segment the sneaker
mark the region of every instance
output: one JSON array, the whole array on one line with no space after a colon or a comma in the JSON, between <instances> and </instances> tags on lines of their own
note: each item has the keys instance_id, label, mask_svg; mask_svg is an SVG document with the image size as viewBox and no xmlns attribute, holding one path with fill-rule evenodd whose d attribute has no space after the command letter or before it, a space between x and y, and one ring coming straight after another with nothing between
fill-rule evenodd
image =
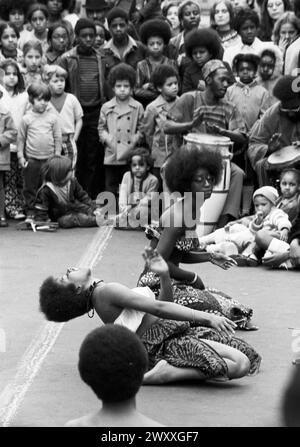
<instances>
[{"instance_id":1,"label":"sneaker","mask_svg":"<svg viewBox=\"0 0 300 447\"><path fill-rule=\"evenodd\" d=\"M16 220L20 220L25 219L26 216L25 215L23 212L19 211L20 212L16 212L13 216L13 219Z\"/></svg>"},{"instance_id":2,"label":"sneaker","mask_svg":"<svg viewBox=\"0 0 300 447\"><path fill-rule=\"evenodd\" d=\"M30 223L34 221L35 217L34 214L28 214L25 220L26 223Z\"/></svg>"}]
</instances>

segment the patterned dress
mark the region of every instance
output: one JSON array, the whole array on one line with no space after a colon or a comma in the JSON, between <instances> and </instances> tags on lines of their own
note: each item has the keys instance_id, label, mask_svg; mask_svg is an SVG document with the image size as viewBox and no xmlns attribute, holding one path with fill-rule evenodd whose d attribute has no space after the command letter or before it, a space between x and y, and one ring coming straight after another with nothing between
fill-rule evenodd
<instances>
[{"instance_id":1,"label":"patterned dress","mask_svg":"<svg viewBox=\"0 0 300 447\"><path fill-rule=\"evenodd\" d=\"M149 366L150 370L157 362L163 359L173 366L197 368L207 379L228 376L227 366L224 360L205 340L215 341L233 347L246 355L250 362L249 376L257 373L261 362L261 356L245 341L236 337L230 337L214 329L191 323L171 320L159 319L140 337L149 355ZM245 329L246 324L251 318L253 311L248 307L241 304L222 292L214 289L199 290L183 282L179 282L172 279L174 302L198 310L210 312L227 317L234 321L239 320L238 329ZM158 296L160 289L159 275L145 269L138 281L138 286L143 287L147 286ZM198 238L188 238L184 237L176 242L176 249L183 252L199 249L199 243ZM148 225L146 232L148 238L154 238L158 240L161 230Z\"/></svg>"}]
</instances>

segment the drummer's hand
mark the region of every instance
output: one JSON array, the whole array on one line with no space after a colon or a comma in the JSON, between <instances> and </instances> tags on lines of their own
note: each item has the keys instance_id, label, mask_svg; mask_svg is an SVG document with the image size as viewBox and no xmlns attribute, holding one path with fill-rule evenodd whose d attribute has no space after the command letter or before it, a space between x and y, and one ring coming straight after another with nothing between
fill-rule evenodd
<instances>
[{"instance_id":1,"label":"drummer's hand","mask_svg":"<svg viewBox=\"0 0 300 447\"><path fill-rule=\"evenodd\" d=\"M237 262L233 259L228 256L223 254L224 253L217 252L213 252L215 253L211 253L211 262L216 265L226 270L235 265L237 265Z\"/></svg>"},{"instance_id":2,"label":"drummer's hand","mask_svg":"<svg viewBox=\"0 0 300 447\"><path fill-rule=\"evenodd\" d=\"M275 152L281 148L282 147L281 138L282 134L280 133L275 133L271 138L269 141L268 146L268 151L270 154Z\"/></svg>"},{"instance_id":3,"label":"drummer's hand","mask_svg":"<svg viewBox=\"0 0 300 447\"><path fill-rule=\"evenodd\" d=\"M281 230L280 233L280 240L287 242L286 241L288 240L289 230L285 228Z\"/></svg>"},{"instance_id":4,"label":"drummer's hand","mask_svg":"<svg viewBox=\"0 0 300 447\"><path fill-rule=\"evenodd\" d=\"M212 124L206 123L206 129L208 133L223 135L224 135L224 133L225 129L224 129L219 126L215 124Z\"/></svg>"},{"instance_id":5,"label":"drummer's hand","mask_svg":"<svg viewBox=\"0 0 300 447\"><path fill-rule=\"evenodd\" d=\"M236 324L232 321L225 317L212 314L210 316L210 326L218 331L227 333L226 334L226 335L231 336L235 333L234 329L236 328Z\"/></svg>"},{"instance_id":6,"label":"drummer's hand","mask_svg":"<svg viewBox=\"0 0 300 447\"><path fill-rule=\"evenodd\" d=\"M145 247L145 249L142 255L146 263L146 266L155 273L156 273L161 276L167 275L169 271L169 269L168 265L161 255L156 251L158 250L151 248L153 247Z\"/></svg>"}]
</instances>

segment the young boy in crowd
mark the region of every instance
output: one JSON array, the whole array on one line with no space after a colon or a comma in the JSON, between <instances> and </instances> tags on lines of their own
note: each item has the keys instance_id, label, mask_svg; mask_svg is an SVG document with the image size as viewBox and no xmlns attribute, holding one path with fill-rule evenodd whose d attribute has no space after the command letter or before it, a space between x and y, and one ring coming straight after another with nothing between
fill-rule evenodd
<instances>
[{"instance_id":1,"label":"young boy in crowd","mask_svg":"<svg viewBox=\"0 0 300 447\"><path fill-rule=\"evenodd\" d=\"M166 157L173 151L174 147L173 145L174 137L165 134L163 128L165 122L167 118L167 114L176 102L179 87L178 82L178 73L172 66L166 65L162 65L157 67L152 75L151 80L152 84L159 93L159 96L152 102L148 105L145 111L143 131L148 145L151 150L151 154L154 160L154 167L152 172L157 178L159 182L159 191L162 192L162 181L160 171Z\"/></svg>"},{"instance_id":2,"label":"young boy in crowd","mask_svg":"<svg viewBox=\"0 0 300 447\"><path fill-rule=\"evenodd\" d=\"M58 113L62 134L62 155L69 157L72 163L72 168L75 168L77 157L77 148L76 143L81 131L82 125L83 110L77 98L73 94L65 92L65 84L67 76L67 71L63 68L57 65L46 65L44 68L43 78L48 84L52 95L50 102L54 109Z\"/></svg>"},{"instance_id":3,"label":"young boy in crowd","mask_svg":"<svg viewBox=\"0 0 300 447\"><path fill-rule=\"evenodd\" d=\"M34 220L34 204L37 192L42 184L42 168L50 156L56 154L61 154L62 144L61 128L59 122L59 118L55 112L49 107L49 102L51 98L51 92L49 86L40 82L31 84L27 90L30 104L32 104L32 109L27 112L22 119L18 133L17 144L17 148L19 163L23 169L24 181L24 187L23 192L26 206L27 216L27 221Z\"/></svg>"},{"instance_id":4,"label":"young boy in crowd","mask_svg":"<svg viewBox=\"0 0 300 447\"><path fill-rule=\"evenodd\" d=\"M78 368L81 378L94 392L102 402L102 409L66 423L65 427L153 427L162 425L139 412L136 408L136 395L142 383L144 374L147 370L148 356L142 343L135 333L119 325L107 324L88 333L80 348Z\"/></svg>"},{"instance_id":5,"label":"young boy in crowd","mask_svg":"<svg viewBox=\"0 0 300 447\"><path fill-rule=\"evenodd\" d=\"M106 191L114 193L117 197L120 183L124 174L128 169L127 160L132 151L140 142L143 136L141 131L144 112L142 105L131 97L135 83L136 75L135 70L130 66L121 62L110 71L108 80L114 93L114 98L104 104L101 108L98 127L100 141L105 144L105 154L104 158Z\"/></svg>"},{"instance_id":6,"label":"young boy in crowd","mask_svg":"<svg viewBox=\"0 0 300 447\"><path fill-rule=\"evenodd\" d=\"M275 206L278 199L278 194L276 189L270 186L264 186L254 191L253 198L255 212L254 216L245 217L236 221L228 223L225 228L219 229L214 232L199 239L200 242L207 245L207 251L223 251L223 246L228 250L228 245L222 243L231 241L236 247L236 253L243 255L236 258L238 265L256 266L259 262L259 258L263 257L256 244L256 235L259 231L264 230L274 233L280 241L286 243L291 224L286 213Z\"/></svg>"},{"instance_id":7,"label":"young boy in crowd","mask_svg":"<svg viewBox=\"0 0 300 447\"><path fill-rule=\"evenodd\" d=\"M129 157L128 162L131 169L124 174L120 187L119 204L119 209L120 213L116 222L118 228L140 228L151 222L151 218L150 214L151 208L151 200L154 192L158 192L158 180L150 171L153 165L153 160L148 150L144 148L136 148Z\"/></svg>"}]
</instances>

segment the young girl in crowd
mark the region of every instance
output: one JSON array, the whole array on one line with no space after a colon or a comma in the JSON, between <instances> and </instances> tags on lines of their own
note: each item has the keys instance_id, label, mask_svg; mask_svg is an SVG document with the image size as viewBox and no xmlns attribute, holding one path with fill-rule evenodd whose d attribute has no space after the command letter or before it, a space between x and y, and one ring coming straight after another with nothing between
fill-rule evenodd
<instances>
[{"instance_id":1,"label":"young girl in crowd","mask_svg":"<svg viewBox=\"0 0 300 447\"><path fill-rule=\"evenodd\" d=\"M164 51L169 42L171 35L170 27L164 20L153 19L145 22L140 29L140 35L142 43L146 45L148 56L137 64L137 69L136 86L134 90L135 97L145 107L158 96L158 92L150 81L151 76L157 66L164 64L177 68L176 62L168 58L164 55Z\"/></svg>"},{"instance_id":2,"label":"young girl in crowd","mask_svg":"<svg viewBox=\"0 0 300 447\"><path fill-rule=\"evenodd\" d=\"M96 37L94 46L96 50L101 50L106 42L108 39L109 41L109 35L110 37L108 30L106 30L105 26L99 21L95 21L96 33Z\"/></svg>"},{"instance_id":3,"label":"young girl in crowd","mask_svg":"<svg viewBox=\"0 0 300 447\"><path fill-rule=\"evenodd\" d=\"M18 133L17 147L19 163L23 169L24 181L24 187L23 192L26 205L27 217L28 221L34 220L34 206L36 194L42 183L42 169L49 157L52 155L61 153L62 140L59 119L56 113L49 106L49 102L51 98L51 92L49 86L41 82L37 83L32 83L27 90L32 109L23 116Z\"/></svg>"},{"instance_id":4,"label":"young girl in crowd","mask_svg":"<svg viewBox=\"0 0 300 447\"><path fill-rule=\"evenodd\" d=\"M40 42L34 40L30 40L24 45L23 50L23 56L24 58L23 63L23 67L21 68L22 74L24 78L26 88L34 82L42 81L42 63L43 51Z\"/></svg>"},{"instance_id":5,"label":"young girl in crowd","mask_svg":"<svg viewBox=\"0 0 300 447\"><path fill-rule=\"evenodd\" d=\"M141 104L132 98L133 89L135 85L136 75L135 70L130 66L121 62L110 71L108 81L115 95L113 99L105 103L101 108L98 127L100 141L105 144L105 154L104 158L106 191L111 192L117 195L120 183L124 174L128 170L127 163L128 157L134 148L139 144L142 139L142 130L143 108Z\"/></svg>"},{"instance_id":6,"label":"young girl in crowd","mask_svg":"<svg viewBox=\"0 0 300 447\"><path fill-rule=\"evenodd\" d=\"M286 168L281 172L280 177L280 187L281 195L276 203L277 208L282 209L286 213L287 213L292 224L295 222L299 213L300 203L300 171L296 169L292 168Z\"/></svg>"},{"instance_id":7,"label":"young girl in crowd","mask_svg":"<svg viewBox=\"0 0 300 447\"><path fill-rule=\"evenodd\" d=\"M136 148L131 154L128 160L128 164L130 167L130 171L127 171L124 175L120 186L119 201L119 209L120 213L116 222L118 227L140 228L150 223L150 206L153 193L158 191L158 180L150 171L153 165L153 160L148 150L144 148Z\"/></svg>"},{"instance_id":8,"label":"young girl in crowd","mask_svg":"<svg viewBox=\"0 0 300 447\"><path fill-rule=\"evenodd\" d=\"M277 20L283 15L285 11L291 10L290 4L289 0L264 0L261 7L261 17L260 38L264 41L271 41L274 26Z\"/></svg>"},{"instance_id":9,"label":"young girl in crowd","mask_svg":"<svg viewBox=\"0 0 300 447\"><path fill-rule=\"evenodd\" d=\"M160 171L165 159L174 149L174 138L170 135L165 135L163 128L169 111L176 102L179 87L178 74L174 68L168 65L162 65L157 67L152 76L151 81L156 90L159 92L159 96L152 102L148 105L145 111L143 131L148 145L151 150L151 154L154 160L154 166L152 171L159 181L159 191L161 192L163 188Z\"/></svg>"},{"instance_id":10,"label":"young girl in crowd","mask_svg":"<svg viewBox=\"0 0 300 447\"><path fill-rule=\"evenodd\" d=\"M300 34L300 24L299 20L292 11L288 11L283 14L276 22L274 27L272 39L275 45L279 46L279 47L284 55L287 48Z\"/></svg>"},{"instance_id":11,"label":"young girl in crowd","mask_svg":"<svg viewBox=\"0 0 300 447\"><path fill-rule=\"evenodd\" d=\"M3 94L0 90L0 227L7 227L8 225L5 215L5 199L4 178L5 172L10 171L10 144L16 142L17 132L13 120L9 111L5 107L2 101Z\"/></svg>"},{"instance_id":12,"label":"young girl in crowd","mask_svg":"<svg viewBox=\"0 0 300 447\"><path fill-rule=\"evenodd\" d=\"M232 4L229 0L217 0L213 5L210 11L210 19L211 27L217 31L219 35L224 49L233 46L237 44L241 41L241 37L238 35L237 31L233 29L234 21L234 12Z\"/></svg>"},{"instance_id":13,"label":"young girl in crowd","mask_svg":"<svg viewBox=\"0 0 300 447\"><path fill-rule=\"evenodd\" d=\"M60 227L64 228L83 227L93 227L97 226L97 216L96 205L82 188L74 176L71 160L65 156L55 155L47 160L43 167L42 173L43 175L43 184L38 190L34 206L36 220L45 220L57 221Z\"/></svg>"},{"instance_id":14,"label":"young girl in crowd","mask_svg":"<svg viewBox=\"0 0 300 447\"><path fill-rule=\"evenodd\" d=\"M6 91L6 93L2 101L10 112L12 116L16 129L20 128L21 120L28 105L28 95L25 89L24 81L17 62L12 59L6 59L0 63L0 67L3 71L3 85ZM11 159L10 170L5 175L5 203L6 213L10 218L19 219L25 217L24 212L24 202L22 193L23 181L22 172L18 164L16 140L15 142L10 144Z\"/></svg>"},{"instance_id":15,"label":"young girl in crowd","mask_svg":"<svg viewBox=\"0 0 300 447\"><path fill-rule=\"evenodd\" d=\"M291 223L286 213L275 206L278 199L278 194L276 189L270 186L263 186L255 191L253 195L254 208L256 214L252 216L246 217L230 223L225 226L225 228L219 229L208 235L199 238L200 243L206 244L206 250L213 252L224 252L224 246L227 250L228 246L223 242L231 242L236 247L236 253L243 255L235 258L239 265L257 266L262 256L256 244L255 239L256 233L261 230L265 230L275 232L282 241L286 242L288 238L288 233L291 227Z\"/></svg>"},{"instance_id":16,"label":"young girl in crowd","mask_svg":"<svg viewBox=\"0 0 300 447\"><path fill-rule=\"evenodd\" d=\"M65 81L67 77L67 72L61 67L57 65L46 65L44 68L43 77L46 82L49 85L51 93L51 103L58 114L62 133L62 154L71 159L72 168L75 168L77 157L77 150L76 143L82 127L83 110L77 98L73 94L65 92Z\"/></svg>"},{"instance_id":17,"label":"young girl in crowd","mask_svg":"<svg viewBox=\"0 0 300 447\"><path fill-rule=\"evenodd\" d=\"M53 64L57 63L57 59L65 52L71 48L71 40L68 27L65 23L61 22L54 24L49 27L47 36L48 42L48 49L44 55L46 64Z\"/></svg>"},{"instance_id":18,"label":"young girl in crowd","mask_svg":"<svg viewBox=\"0 0 300 447\"><path fill-rule=\"evenodd\" d=\"M21 65L23 57L22 51L17 48L18 38L20 37L19 32L15 25L11 23L7 23L3 22L4 23L0 23L0 62L7 58L11 58L15 60Z\"/></svg>"},{"instance_id":19,"label":"young girl in crowd","mask_svg":"<svg viewBox=\"0 0 300 447\"><path fill-rule=\"evenodd\" d=\"M162 11L162 12L164 16L168 22L170 24L171 28L172 37L177 36L180 32L180 24L178 16L178 3L172 2L168 2L167 4L163 6Z\"/></svg>"},{"instance_id":20,"label":"young girl in crowd","mask_svg":"<svg viewBox=\"0 0 300 447\"><path fill-rule=\"evenodd\" d=\"M170 41L168 47L168 55L170 59L174 59L176 61L179 68L180 75L183 76L186 65L189 61L185 54L185 46L184 39L186 34L193 29L197 29L199 26L201 17L199 4L195 1L191 0L188 0L180 4L178 11L178 16L180 24L182 31L178 35L173 37Z\"/></svg>"},{"instance_id":21,"label":"young girl in crowd","mask_svg":"<svg viewBox=\"0 0 300 447\"><path fill-rule=\"evenodd\" d=\"M4 4L5 10L5 21L9 22L15 25L20 34L20 38L23 39L31 35L25 24L25 21L27 14L28 9L31 3L31 0L7 0L5 6Z\"/></svg>"},{"instance_id":22,"label":"young girl in crowd","mask_svg":"<svg viewBox=\"0 0 300 447\"><path fill-rule=\"evenodd\" d=\"M49 15L47 7L43 4L37 3L33 3L28 11L27 17L28 21L32 28L31 35L26 37L19 40L19 48L23 49L26 42L33 40L37 40L41 44L43 53L47 52L48 45L47 36L48 28L47 30L48 25L48 21Z\"/></svg>"},{"instance_id":23,"label":"young girl in crowd","mask_svg":"<svg viewBox=\"0 0 300 447\"><path fill-rule=\"evenodd\" d=\"M257 79L258 83L264 87L269 93L271 95L272 103L279 101L273 96L273 88L279 78L282 74L282 68L283 64L282 53L280 49L275 45L271 43L269 44L266 43L263 49L261 49L258 53L260 60L258 68L258 74Z\"/></svg>"}]
</instances>

